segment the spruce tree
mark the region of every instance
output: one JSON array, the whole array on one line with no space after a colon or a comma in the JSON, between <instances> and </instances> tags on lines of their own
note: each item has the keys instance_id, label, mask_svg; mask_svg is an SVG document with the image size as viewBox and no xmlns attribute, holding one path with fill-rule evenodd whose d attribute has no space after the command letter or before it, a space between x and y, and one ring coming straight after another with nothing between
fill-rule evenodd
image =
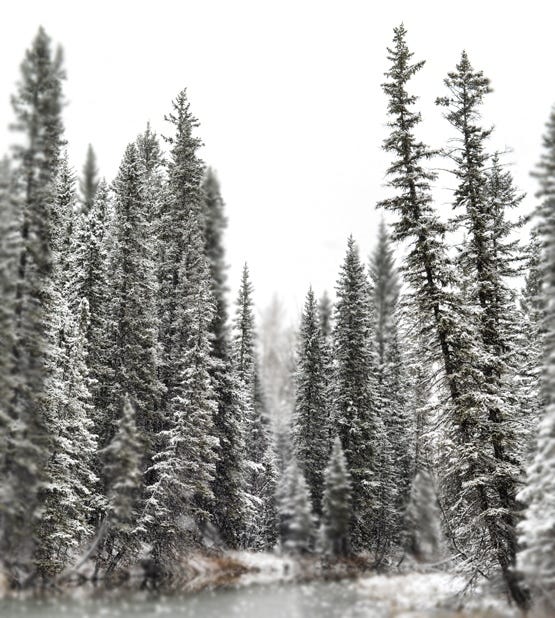
<instances>
[{"instance_id":1,"label":"spruce tree","mask_svg":"<svg viewBox=\"0 0 555 618\"><path fill-rule=\"evenodd\" d=\"M209 373L210 357L209 325L212 319L213 306L210 301L210 292L205 278L197 282L188 280L184 269L180 274L180 288L184 302L179 312L176 330L183 347L176 349L177 357L174 365L178 373L172 385L172 395L166 413L166 428L159 432L158 438L161 448L153 457L153 463L149 471L154 476L154 482L146 488L147 498L140 520L140 531L152 546L152 558L166 568L172 568L172 564L184 549L202 544L202 531L209 519L214 498L212 490L218 441L214 434L213 422L216 406ZM197 259L204 260L200 254Z\"/></svg>"},{"instance_id":2,"label":"spruce tree","mask_svg":"<svg viewBox=\"0 0 555 618\"><path fill-rule=\"evenodd\" d=\"M553 108L543 140L544 148L537 173L540 183L539 196L542 200L539 210L538 240L544 250L539 266L542 281L541 294L536 301L543 314L542 329L541 421L539 425L536 454L527 471L527 483L517 497L527 504L524 521L520 525L520 537L523 547L518 558L518 565L532 589L534 602L548 615L554 610L555 576L554 554L555 528L553 517L555 498L555 307L553 300L555 295L555 219L553 215L555 208L555 108Z\"/></svg>"},{"instance_id":3,"label":"spruce tree","mask_svg":"<svg viewBox=\"0 0 555 618\"><path fill-rule=\"evenodd\" d=\"M268 548L267 538L273 538L274 532L266 526L272 524L272 517L265 516L263 509L266 500L272 501L273 487L275 483L275 463L271 451L271 444L261 396L255 345L256 339L252 294L253 290L247 265L245 264L236 305L236 315L234 323L233 357L235 370L241 385L241 395L243 403L243 420L247 477L246 490L249 496L250 522L245 533L245 544L249 547L261 549Z\"/></svg>"},{"instance_id":4,"label":"spruce tree","mask_svg":"<svg viewBox=\"0 0 555 618\"><path fill-rule=\"evenodd\" d=\"M56 291L51 295L55 300L52 306L58 319L51 331L52 343L48 357L50 368L42 410L51 439L52 451L45 470L46 482L40 489L41 516L35 527L36 539L35 563L39 574L43 577L55 576L69 562L80 544L92 534L90 521L93 510L97 505L98 479L93 470L93 462L97 445L91 413L92 409L86 353L86 335L89 317L88 306L86 299L81 302L76 320L62 294Z\"/></svg>"},{"instance_id":5,"label":"spruce tree","mask_svg":"<svg viewBox=\"0 0 555 618\"><path fill-rule=\"evenodd\" d=\"M377 370L379 394L381 404L380 413L386 434L382 450L382 462L380 466L382 503L384 511L382 519L387 522L385 533L392 541L397 540L402 524L402 514L407 504L412 476L412 467L410 443L411 423L407 410L408 396L408 378L401 351L402 343L401 339L399 307L400 286L398 274L385 225L382 219L379 229L377 244L370 261L370 300L376 316L373 336L377 355Z\"/></svg>"},{"instance_id":6,"label":"spruce tree","mask_svg":"<svg viewBox=\"0 0 555 618\"><path fill-rule=\"evenodd\" d=\"M516 526L519 507L516 498L521 466L515 432L518 416L510 378L515 371L514 358L518 347L516 332L519 324L509 278L515 276L516 248L509 238L513 228L507 216L508 209L516 207L521 200L513 186L510 174L501 170L498 159L493 159L491 172L487 174L486 165L489 159L485 144L492 130L483 128L480 123L480 107L486 95L491 91L489 81L482 72L474 70L464 51L460 62L444 81L450 94L437 100L447 109L445 117L459 135L450 151L455 165L454 174L458 181L453 207L457 213L455 223L467 234L458 260L463 277L466 281L465 300L475 317L479 337L475 344L479 353L473 361L474 375L480 394L472 420L474 427L459 454L462 460L470 455L472 462L471 476L480 481L464 485L456 504L468 502L477 520L486 519L488 540L469 537L470 546L479 544L491 563L497 563L509 592L519 606L526 606L528 596L513 571L517 551ZM461 521L459 526L467 528L469 522Z\"/></svg>"},{"instance_id":7,"label":"spruce tree","mask_svg":"<svg viewBox=\"0 0 555 618\"><path fill-rule=\"evenodd\" d=\"M138 151L134 144L130 144L126 150L114 184L114 245L109 274L112 282L110 291L114 331L111 335L112 342L109 361L113 378L110 406L116 419L122 397L127 394L136 411L137 427L145 434L146 450L145 461L148 461L154 434L161 429L160 398L163 390L157 375L156 281L153 259L153 248L148 217L149 205L144 199L142 170Z\"/></svg>"},{"instance_id":8,"label":"spruce tree","mask_svg":"<svg viewBox=\"0 0 555 618\"><path fill-rule=\"evenodd\" d=\"M323 513L321 531L321 540L324 552L337 556L346 556L350 553L349 540L349 532L351 517L351 482L349 473L347 469L347 462L344 455L339 437L335 437L329 460L324 475L323 506Z\"/></svg>"},{"instance_id":9,"label":"spruce tree","mask_svg":"<svg viewBox=\"0 0 555 618\"><path fill-rule=\"evenodd\" d=\"M45 464L50 450L48 433L41 410L41 400L44 396L47 371L45 360L50 316L47 312L52 267L51 248L53 228L51 209L54 192L54 184L63 143L62 104L62 81L64 77L61 51L52 54L50 37L40 28L21 65L21 78L12 101L16 119L13 128L23 136L22 144L15 149L15 164L16 192L21 211L19 216L21 240L18 259L15 294L15 320L12 374L18 377L8 401L11 418L16 421L9 435L3 476L10 489L10 508L6 510L2 543L3 554L8 560L17 552L20 563L28 560L33 550L32 528L40 515L38 508L38 491L44 479Z\"/></svg>"},{"instance_id":10,"label":"spruce tree","mask_svg":"<svg viewBox=\"0 0 555 618\"><path fill-rule=\"evenodd\" d=\"M226 296L226 271L223 235L226 225L223 200L216 174L209 167L203 182L202 205L205 245L205 252L210 272L211 289L215 305L214 315L210 328L212 337L213 359L210 371L218 407L214 420L216 434L219 440L218 458L214 482L215 510L215 522L227 546L237 548L244 532L247 503L245 477L245 457L244 452L245 440L243 423L240 384L232 363L230 336L227 323L228 315Z\"/></svg>"},{"instance_id":11,"label":"spruce tree","mask_svg":"<svg viewBox=\"0 0 555 618\"><path fill-rule=\"evenodd\" d=\"M334 389L334 407L332 421L341 440L352 482L352 496L353 514L350 531L350 545L354 551L379 547L382 540L376 533L379 522L377 518L379 507L379 482L377 466L384 434L378 414L378 393L371 335L372 324L368 299L369 285L355 242L351 236L348 242L347 252L336 287L337 297L335 308L333 340L333 352L335 364Z\"/></svg>"},{"instance_id":12,"label":"spruce tree","mask_svg":"<svg viewBox=\"0 0 555 618\"><path fill-rule=\"evenodd\" d=\"M107 521L107 533L100 553L102 562L108 572L113 570L125 554L132 556L137 547L137 536L134 531L138 518L138 510L142 487L141 457L142 443L135 421L135 411L126 395L123 400L121 415L116 424L116 430L110 443L101 451L105 464L104 475L108 482L106 515Z\"/></svg>"},{"instance_id":13,"label":"spruce tree","mask_svg":"<svg viewBox=\"0 0 555 618\"><path fill-rule=\"evenodd\" d=\"M327 340L331 339L332 327L333 305L326 290L324 292L320 299L318 307L319 312L320 328L322 336Z\"/></svg>"},{"instance_id":14,"label":"spruce tree","mask_svg":"<svg viewBox=\"0 0 555 618\"><path fill-rule=\"evenodd\" d=\"M330 449L329 438L330 423L326 387L326 371L322 350L322 336L319 325L318 309L313 291L310 289L307 295L300 328L296 380L296 399L293 420L293 438L295 446L296 457L308 485L315 514L320 517L322 510L323 474L328 458Z\"/></svg>"},{"instance_id":15,"label":"spruce tree","mask_svg":"<svg viewBox=\"0 0 555 618\"><path fill-rule=\"evenodd\" d=\"M86 158L80 182L82 212L87 215L92 207L99 184L98 171L96 160L96 156L92 147L89 143L87 150Z\"/></svg>"},{"instance_id":16,"label":"spruce tree","mask_svg":"<svg viewBox=\"0 0 555 618\"><path fill-rule=\"evenodd\" d=\"M294 459L289 464L281 481L282 485L280 489L279 506L280 532L281 544L285 552L304 554L312 549L314 538L314 525L309 490L303 474Z\"/></svg>"}]
</instances>

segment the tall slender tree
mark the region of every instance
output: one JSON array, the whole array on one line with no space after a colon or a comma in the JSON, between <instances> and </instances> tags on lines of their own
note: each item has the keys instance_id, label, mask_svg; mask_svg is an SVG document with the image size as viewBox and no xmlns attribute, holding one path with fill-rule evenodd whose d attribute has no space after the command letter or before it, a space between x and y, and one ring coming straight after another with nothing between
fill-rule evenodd
<instances>
[{"instance_id":1,"label":"tall slender tree","mask_svg":"<svg viewBox=\"0 0 555 618\"><path fill-rule=\"evenodd\" d=\"M32 530L39 516L38 492L44 479L45 463L50 451L48 434L41 411L41 400L44 396L47 371L44 358L48 343L49 316L47 312L49 284L52 272L51 246L53 229L51 216L57 170L63 144L63 127L61 114L63 102L62 83L64 76L61 50L52 53L50 37L40 28L21 65L21 78L12 101L16 119L13 128L24 137L15 151L16 165L15 169L16 187L21 213L19 217L21 239L16 278L15 299L15 320L12 373L17 379L8 401L10 415L14 423L9 434L3 475L6 483L11 487L10 504L5 516L2 542L4 555L9 558L16 550L20 561L29 559L33 550Z\"/></svg>"},{"instance_id":2,"label":"tall slender tree","mask_svg":"<svg viewBox=\"0 0 555 618\"><path fill-rule=\"evenodd\" d=\"M407 408L408 399L408 379L401 352L401 334L399 326L399 307L400 285L391 247L385 224L382 219L379 229L377 244L370 260L370 300L376 316L373 335L377 357L377 373L380 403L380 413L386 434L382 450L382 462L380 466L382 505L384 511L382 519L387 522L385 533L392 541L398 540L402 522L402 516L408 500L412 475L410 440L412 428Z\"/></svg>"},{"instance_id":3,"label":"tall slender tree","mask_svg":"<svg viewBox=\"0 0 555 618\"><path fill-rule=\"evenodd\" d=\"M315 514L320 518L322 511L323 474L326 466L330 450L329 438L330 432L329 408L326 387L326 371L322 349L323 340L319 325L318 307L311 287L307 295L300 328L296 382L296 399L293 420L293 436L297 460L308 485Z\"/></svg>"},{"instance_id":4,"label":"tall slender tree","mask_svg":"<svg viewBox=\"0 0 555 618\"><path fill-rule=\"evenodd\" d=\"M98 171L95 154L91 144L89 144L87 150L85 162L80 183L81 197L82 211L86 216L92 207L99 184Z\"/></svg>"},{"instance_id":5,"label":"tall slender tree","mask_svg":"<svg viewBox=\"0 0 555 618\"><path fill-rule=\"evenodd\" d=\"M514 599L521 607L527 604L527 595L514 572L517 547L516 526L519 508L516 496L522 467L516 442L515 427L519 417L509 383L517 350L516 327L519 321L515 313L513 293L507 278L517 274L514 269L517 258L514 244L508 240L513 227L507 217L507 209L516 207L521 200L513 186L510 174L501 170L498 159L493 159L491 173L487 173L486 166L489 160L485 145L492 129L484 129L480 123L480 107L486 95L491 91L489 81L482 72L474 70L465 51L454 72L449 73L445 81L449 94L437 101L447 109L445 117L457 132L457 139L450 151L455 164L454 174L458 181L454 204L457 222L467 235L459 257L460 270L467 281L465 290L466 300L475 316L479 337L475 344L479 352L473 363L480 395L473 417L473 424L479 430L471 432L465 450L474 453L474 468L470 474L480 481L470 492L462 486L462 500L470 505L477 519L485 518L488 535L486 542L488 559L499 566L507 588ZM468 541L476 543L471 534Z\"/></svg>"},{"instance_id":6,"label":"tall slender tree","mask_svg":"<svg viewBox=\"0 0 555 618\"><path fill-rule=\"evenodd\" d=\"M352 496L353 514L350 530L350 544L354 551L380 546L381 540L375 532L380 523L377 519L379 503L379 483L377 467L384 435L378 412L378 393L375 361L371 336L372 328L370 306L368 301L369 285L354 239L350 236L344 262L342 266L336 288L337 293L333 337L334 343L333 352L335 361L334 400L334 415L332 421L341 440L352 481Z\"/></svg>"}]
</instances>

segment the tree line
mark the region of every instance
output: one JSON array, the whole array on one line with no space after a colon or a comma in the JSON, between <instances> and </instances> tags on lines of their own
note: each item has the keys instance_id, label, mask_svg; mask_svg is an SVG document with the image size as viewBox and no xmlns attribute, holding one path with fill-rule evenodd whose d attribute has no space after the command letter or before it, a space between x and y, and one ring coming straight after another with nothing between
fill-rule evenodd
<instances>
[{"instance_id":1,"label":"tree line","mask_svg":"<svg viewBox=\"0 0 555 618\"><path fill-rule=\"evenodd\" d=\"M381 224L375 248L366 265L352 236L338 275L334 301L308 290L297 336L294 409L285 435L277 434L268 413L258 354L252 283L245 265L234 309L229 308L224 244L225 208L216 174L198 157L201 143L185 89L177 95L166 118L172 133L162 142L149 127L125 148L116 178L110 183L100 179L91 147L79 182L67 158L63 123L63 61L42 27L25 56L13 106L20 142L0 165L0 554L14 585L54 581L90 547L97 575L109 576L147 556L161 574L175 574L185 553L209 547L317 553L339 557L368 553L377 565L390 566L409 554L418 561L447 555L470 579L499 580L518 606L527 607L532 593L548 604L552 598L553 525L548 510L554 499L553 323L555 116L551 116L538 173L542 190L529 244L519 239L526 219L518 215L522 198L500 153L488 150L491 128L483 125L480 110L491 84L465 53L444 81L444 95L437 98L446 120L447 147L436 151L421 140L416 96L409 91L410 79L423 68L407 47L405 27L395 27L385 84L389 134L382 145L390 160L386 173L390 196L379 204L392 221ZM445 160L455 183L450 217L441 216L434 193L434 159ZM401 248L400 267L396 266L395 245Z\"/></svg>"}]
</instances>

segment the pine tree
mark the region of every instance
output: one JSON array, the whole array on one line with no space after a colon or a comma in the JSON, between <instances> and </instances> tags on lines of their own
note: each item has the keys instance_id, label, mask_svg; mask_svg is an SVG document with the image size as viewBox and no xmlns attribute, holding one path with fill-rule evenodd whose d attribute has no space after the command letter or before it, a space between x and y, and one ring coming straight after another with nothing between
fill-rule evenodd
<instances>
[{"instance_id":1,"label":"pine tree","mask_svg":"<svg viewBox=\"0 0 555 618\"><path fill-rule=\"evenodd\" d=\"M347 467L347 462L344 455L339 437L334 441L328 464L325 470L324 479L323 504L323 514L321 531L323 548L325 552L337 556L344 556L350 553L349 541L349 532L351 517L351 482Z\"/></svg>"},{"instance_id":2,"label":"pine tree","mask_svg":"<svg viewBox=\"0 0 555 618\"><path fill-rule=\"evenodd\" d=\"M320 329L323 337L327 340L331 339L332 329L332 325L333 305L328 295L327 291L325 291L320 299L318 309L319 309Z\"/></svg>"},{"instance_id":3,"label":"pine tree","mask_svg":"<svg viewBox=\"0 0 555 618\"><path fill-rule=\"evenodd\" d=\"M539 425L536 454L527 471L527 482L525 487L517 497L527 504L524 521L520 525L520 537L523 547L518 558L518 565L532 589L537 605L548 614L554 610L555 578L554 552L555 542L555 526L553 520L555 496L555 304L555 221L553 214L555 207L555 108L553 108L544 138L544 147L537 174L540 181L539 196L542 200L539 212L538 239L544 249L539 269L542 281L542 295L536 300L543 313L542 335L542 374L541 379L542 417Z\"/></svg>"},{"instance_id":4,"label":"pine tree","mask_svg":"<svg viewBox=\"0 0 555 618\"><path fill-rule=\"evenodd\" d=\"M98 170L96 160L96 156L92 147L89 143L87 150L86 158L80 183L82 206L82 212L87 215L92 207L95 198L99 183L98 174Z\"/></svg>"},{"instance_id":5,"label":"pine tree","mask_svg":"<svg viewBox=\"0 0 555 618\"><path fill-rule=\"evenodd\" d=\"M87 300L82 300L76 321L63 295L58 292L52 295L58 321L52 329L52 345L48 360L51 365L43 405L43 412L51 438L52 450L45 471L46 482L40 489L41 515L36 527L37 546L35 553L35 563L40 576L47 577L56 574L66 565L79 545L91 535L90 517L96 504L97 478L93 470L93 461L97 446L91 415L92 410L86 354L86 335L89 317Z\"/></svg>"},{"instance_id":6,"label":"pine tree","mask_svg":"<svg viewBox=\"0 0 555 618\"><path fill-rule=\"evenodd\" d=\"M326 370L322 353L322 336L319 325L318 309L313 291L309 289L301 321L296 379L296 400L293 421L293 436L297 460L307 482L315 514L320 517L322 509L323 474L330 451L329 436L330 425L326 386Z\"/></svg>"},{"instance_id":7,"label":"pine tree","mask_svg":"<svg viewBox=\"0 0 555 618\"><path fill-rule=\"evenodd\" d=\"M190 251L194 261L204 243L202 235L201 206L202 192L201 185L204 172L204 165L197 152L203 143L194 136L194 131L198 126L198 120L192 115L185 89L178 94L173 104L173 111L166 118L176 133L167 139L171 148L167 166L168 178L167 195L161 205L158 242L160 248L158 273L159 301L158 305L159 323L160 363L160 378L166 389L163 406L172 398L172 378L177 374L172 364L173 348L181 344L175 330L177 322L176 315L179 310L179 299L177 295L177 289L180 284L179 274L183 269L184 260ZM191 281L198 277L186 263L184 272Z\"/></svg>"},{"instance_id":8,"label":"pine tree","mask_svg":"<svg viewBox=\"0 0 555 618\"><path fill-rule=\"evenodd\" d=\"M492 563L497 562L508 590L517 604L523 607L527 604L527 595L513 571L517 548L515 525L519 506L515 498L521 470L515 431L518 416L509 377L515 372L513 358L517 351L516 330L519 323L508 278L517 274L515 245L509 239L513 227L506 215L507 209L516 207L521 200L513 186L510 174L502 172L498 159L494 157L490 174L485 170L488 159L486 141L492 130L480 127L480 106L490 90L489 80L481 72L473 69L464 51L460 62L444 81L450 95L437 100L447 108L445 117L459 134L451 155L455 165L454 174L458 181L453 207L458 212L456 222L467 235L459 257L460 270L467 280L466 301L476 318L479 340L475 343L479 353L473 362L476 380L480 393L472 421L478 431L472 431L464 448L467 452L472 451L473 467L470 474L477 479L471 492L463 490L463 503L469 501L477 519L486 521L488 536L486 553ZM469 541L476 545L477 540L469 536ZM484 539L478 541L484 549ZM461 524L467 528L467 520Z\"/></svg>"},{"instance_id":9,"label":"pine tree","mask_svg":"<svg viewBox=\"0 0 555 618\"><path fill-rule=\"evenodd\" d=\"M247 473L246 489L249 495L250 521L245 534L245 544L249 547L260 549L268 548L267 539L274 537L274 531L266 527L267 523L272 525L272 516L268 517L263 514L265 500L272 500L273 487L275 483L275 463L271 453L272 448L261 393L255 345L255 327L252 295L253 290L247 265L245 264L236 305L233 352L234 365L241 387L244 419L245 453Z\"/></svg>"},{"instance_id":10,"label":"pine tree","mask_svg":"<svg viewBox=\"0 0 555 618\"><path fill-rule=\"evenodd\" d=\"M113 343L109 360L114 380L111 393L111 406L113 418L117 416L121 400L127 394L136 411L136 420L139 430L145 434L146 462L152 447L152 438L161 429L160 398L163 390L157 375L156 281L153 260L153 249L148 218L149 206L144 200L142 169L138 151L134 144L130 144L126 150L114 186L114 248L110 267L112 310L114 331L111 335Z\"/></svg>"},{"instance_id":11,"label":"pine tree","mask_svg":"<svg viewBox=\"0 0 555 618\"><path fill-rule=\"evenodd\" d=\"M433 561L438 559L441 538L440 525L440 513L432 477L428 470L422 468L417 473L412 483L409 501L406 508L406 515L405 548L417 561Z\"/></svg>"},{"instance_id":12,"label":"pine tree","mask_svg":"<svg viewBox=\"0 0 555 618\"><path fill-rule=\"evenodd\" d=\"M18 378L9 400L10 414L15 423L9 435L3 476L10 489L10 508L6 511L2 543L3 554L9 560L16 552L20 563L29 560L33 550L32 528L39 517L38 491L44 479L45 464L50 451L48 434L41 411L41 400L44 396L46 372L45 360L50 316L47 312L49 284L52 270L51 247L53 229L51 211L55 180L63 142L63 127L61 118L63 69L61 51L52 54L50 37L40 28L21 65L21 77L16 94L12 99L16 120L13 128L24 135L23 145L16 148L16 190L21 210L19 218L21 242L17 268L15 296L15 320L13 356L14 360L13 375Z\"/></svg>"},{"instance_id":13,"label":"pine tree","mask_svg":"<svg viewBox=\"0 0 555 618\"><path fill-rule=\"evenodd\" d=\"M304 554L312 549L314 534L314 525L309 490L303 475L295 460L292 460L288 466L282 481L279 503L280 533L282 547L286 552Z\"/></svg>"},{"instance_id":14,"label":"pine tree","mask_svg":"<svg viewBox=\"0 0 555 618\"><path fill-rule=\"evenodd\" d=\"M378 384L381 407L380 413L386 434L382 449L382 463L380 468L383 511L382 521L387 522L384 534L392 540L397 540L402 524L402 516L408 500L412 475L410 440L411 424L407 411L407 377L401 352L402 345L399 324L399 307L400 285L391 247L385 224L382 219L379 229L377 245L371 257L369 270L370 278L371 301L376 317L373 335L377 354L377 366Z\"/></svg>"},{"instance_id":15,"label":"pine tree","mask_svg":"<svg viewBox=\"0 0 555 618\"><path fill-rule=\"evenodd\" d=\"M380 546L381 539L375 534L378 524L377 517L379 505L379 482L377 471L383 432L378 415L378 395L371 337L372 324L368 299L369 289L367 278L352 236L348 242L347 253L338 279L333 338L334 342L333 352L335 361L334 398L334 413L332 421L341 440L352 481L352 494L353 514L350 531L350 545L354 551Z\"/></svg>"},{"instance_id":16,"label":"pine tree","mask_svg":"<svg viewBox=\"0 0 555 618\"><path fill-rule=\"evenodd\" d=\"M232 364L230 339L227 325L228 317L226 297L226 279L224 255L223 234L226 224L223 202L218 181L213 171L208 168L203 184L203 218L205 242L205 252L210 271L211 289L215 304L214 316L210 328L212 338L213 360L210 372L218 404L218 409L214 419L216 434L219 440L219 450L214 483L215 509L215 521L225 543L232 548L238 548L245 528L245 520L248 503L246 495L244 451L245 441L239 380Z\"/></svg>"},{"instance_id":17,"label":"pine tree","mask_svg":"<svg viewBox=\"0 0 555 618\"><path fill-rule=\"evenodd\" d=\"M211 506L214 498L212 490L218 441L214 434L213 421L216 407L209 373L211 348L208 334L213 312L206 277L197 282L187 280L183 270L180 274L180 289L184 303L178 315L177 332L184 346L177 350L178 358L174 363L179 376L172 388L172 395L167 412L167 428L159 433L161 450L154 455L154 462L150 470L154 475L155 480L147 489L147 500L141 518L140 530L152 544L152 556L159 563L168 568L184 548L202 544L202 529L210 519Z\"/></svg>"},{"instance_id":18,"label":"pine tree","mask_svg":"<svg viewBox=\"0 0 555 618\"><path fill-rule=\"evenodd\" d=\"M124 554L133 555L137 545L137 536L134 532L138 517L139 500L141 495L142 483L141 460L142 442L135 421L135 412L128 397L124 396L121 415L116 424L116 430L110 443L101 451L105 464L104 477L109 480L106 515L108 523L107 531L101 554L101 557L109 573L117 565Z\"/></svg>"}]
</instances>

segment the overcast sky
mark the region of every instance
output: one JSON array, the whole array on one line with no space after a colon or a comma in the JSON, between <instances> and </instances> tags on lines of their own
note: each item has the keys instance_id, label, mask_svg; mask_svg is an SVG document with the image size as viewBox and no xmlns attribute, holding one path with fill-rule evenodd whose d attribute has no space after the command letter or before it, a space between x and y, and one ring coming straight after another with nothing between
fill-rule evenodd
<instances>
[{"instance_id":1,"label":"overcast sky","mask_svg":"<svg viewBox=\"0 0 555 618\"><path fill-rule=\"evenodd\" d=\"M242 263L249 262L259 307L266 305L277 291L293 316L301 307L309 283L319 295L324 288L333 289L349 233L354 234L365 256L372 249L379 217L373 206L382 195L387 160L380 149L386 130L386 101L380 87L387 66L386 46L390 44L393 27L403 21L408 30L408 43L417 58L428 62L413 83L424 116L423 135L432 146L441 147L452 134L433 100L445 92L442 81L466 49L473 64L491 78L494 90L484 109L485 121L496 125L491 148L508 148L518 186L529 193L528 207L532 206L535 183L528 175L539 158L542 130L555 97L554 2L533 0L522 2L482 0L446 1L270 1L206 0L94 1L4 1L0 30L0 152L5 152L13 140L6 127L13 117L9 101L24 53L41 23L53 39L64 46L67 72L65 122L72 164L80 171L88 142L93 144L102 174L112 180L126 144L150 123L159 134L169 131L163 119L180 88L187 87L192 110L201 122L199 133L205 144L201 156L218 172L229 219L227 238L230 286L237 289Z\"/></svg>"}]
</instances>

